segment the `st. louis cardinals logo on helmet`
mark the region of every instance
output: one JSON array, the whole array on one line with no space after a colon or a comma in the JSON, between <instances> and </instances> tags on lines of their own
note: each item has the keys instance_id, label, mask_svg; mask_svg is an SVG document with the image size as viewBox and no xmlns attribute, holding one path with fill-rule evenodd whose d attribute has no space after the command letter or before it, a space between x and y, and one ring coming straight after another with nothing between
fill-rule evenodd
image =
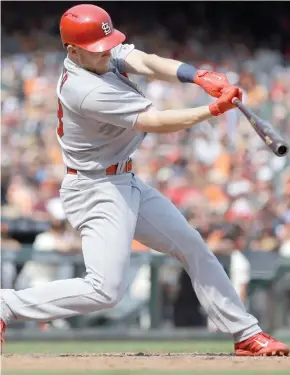
<instances>
[{"instance_id":1,"label":"st. louis cardinals logo on helmet","mask_svg":"<svg viewBox=\"0 0 290 375\"><path fill-rule=\"evenodd\" d=\"M109 35L112 31L110 26L108 22L102 22L101 26L103 30L105 35Z\"/></svg>"}]
</instances>

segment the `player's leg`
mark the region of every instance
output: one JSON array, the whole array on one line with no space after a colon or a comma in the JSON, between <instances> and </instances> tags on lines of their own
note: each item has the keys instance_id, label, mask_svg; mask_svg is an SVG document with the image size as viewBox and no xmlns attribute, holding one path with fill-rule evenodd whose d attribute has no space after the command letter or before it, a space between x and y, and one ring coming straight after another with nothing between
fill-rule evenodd
<instances>
[{"instance_id":1,"label":"player's leg","mask_svg":"<svg viewBox=\"0 0 290 375\"><path fill-rule=\"evenodd\" d=\"M62 191L62 195L65 211L72 225L81 231L84 259L87 272L85 279L78 278L51 282L37 287L16 291L12 289L2 290L2 297L4 301L1 305L1 318L6 322L13 318L27 320L45 321L77 315L112 307L122 298L126 285L126 271L129 263L132 239L134 234L139 204L140 191L130 185L130 174L124 176L120 175L101 182L94 180L88 182L84 181L67 184ZM110 182L114 178L114 183Z\"/></svg>"},{"instance_id":2,"label":"player's leg","mask_svg":"<svg viewBox=\"0 0 290 375\"><path fill-rule=\"evenodd\" d=\"M215 256L208 248L198 232L189 225L183 216L171 201L149 186L137 180L139 186L142 192L136 229L135 238L146 245L158 251L172 255L182 262L192 281L193 287L200 302L212 321L216 324L220 331L232 334L236 340L246 339L256 333L261 331L256 318L246 312L244 307L223 268Z\"/></svg>"},{"instance_id":3,"label":"player's leg","mask_svg":"<svg viewBox=\"0 0 290 375\"><path fill-rule=\"evenodd\" d=\"M138 218L136 228L135 238L151 248L174 256L182 262L191 279L193 287L200 302L211 319L222 332L229 333L234 337L236 354L242 356L281 355L288 355L290 350L288 346L261 332L256 318L247 313L224 270L217 259L207 247L205 243L197 231L190 227L186 220L170 200L163 196L156 190L143 183L138 179L134 179L141 192L141 198Z\"/></svg>"}]
</instances>

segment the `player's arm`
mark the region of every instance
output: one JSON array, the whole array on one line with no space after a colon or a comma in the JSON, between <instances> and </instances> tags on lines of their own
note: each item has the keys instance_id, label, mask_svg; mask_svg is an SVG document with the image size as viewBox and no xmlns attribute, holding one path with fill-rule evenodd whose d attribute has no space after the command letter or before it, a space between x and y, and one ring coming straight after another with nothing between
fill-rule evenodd
<instances>
[{"instance_id":1,"label":"player's arm","mask_svg":"<svg viewBox=\"0 0 290 375\"><path fill-rule=\"evenodd\" d=\"M220 97L221 93L221 90L230 84L225 74L196 69L196 68L188 64L175 60L161 57L154 54L148 54L135 49L130 53L128 54L125 60L125 72L130 74L141 75L154 79L171 82L195 83L201 87L210 95L216 97Z\"/></svg>"},{"instance_id":2,"label":"player's arm","mask_svg":"<svg viewBox=\"0 0 290 375\"><path fill-rule=\"evenodd\" d=\"M125 72L138 75L142 75L159 80L173 82L180 82L177 76L177 72L178 68L182 65L182 62L175 60L164 58L154 54L148 54L136 49L135 49L126 57L125 64Z\"/></svg>"},{"instance_id":3,"label":"player's arm","mask_svg":"<svg viewBox=\"0 0 290 375\"><path fill-rule=\"evenodd\" d=\"M176 132L188 128L190 128L196 124L208 119L213 116L217 116L235 107L232 103L232 99L235 97L240 97L239 89L233 86L224 89L221 97L216 102L211 104L208 106L203 106L195 108L191 108L172 110L156 111L154 110L143 112L139 114L135 125L135 129L143 132L160 133L167 133Z\"/></svg>"},{"instance_id":4,"label":"player's arm","mask_svg":"<svg viewBox=\"0 0 290 375\"><path fill-rule=\"evenodd\" d=\"M139 114L135 127L136 130L144 132L159 133L167 133L176 132L188 128L190 128L196 124L201 122L212 117L213 116L210 110L209 106L200 106L202 107L184 109L172 110L165 110L161 111L153 110L146 111Z\"/></svg>"}]
</instances>

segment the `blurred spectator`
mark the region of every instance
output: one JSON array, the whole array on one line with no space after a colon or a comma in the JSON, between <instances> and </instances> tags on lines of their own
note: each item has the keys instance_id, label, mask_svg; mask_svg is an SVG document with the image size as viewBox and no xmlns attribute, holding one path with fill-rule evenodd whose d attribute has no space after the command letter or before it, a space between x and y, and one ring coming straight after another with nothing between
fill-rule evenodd
<instances>
[{"instance_id":1,"label":"blurred spectator","mask_svg":"<svg viewBox=\"0 0 290 375\"><path fill-rule=\"evenodd\" d=\"M14 284L17 276L17 267L14 262L8 259L1 259L1 288L4 289L14 288ZM8 228L6 224L2 222L1 225L1 249L5 249L7 251L19 251L22 246L20 242L14 239L10 236L8 232Z\"/></svg>"},{"instance_id":2,"label":"blurred spectator","mask_svg":"<svg viewBox=\"0 0 290 375\"><path fill-rule=\"evenodd\" d=\"M290 258L290 210L289 208L287 212L285 215L283 224L280 227L278 231L278 235L281 241L280 254L281 255L285 257Z\"/></svg>"}]
</instances>

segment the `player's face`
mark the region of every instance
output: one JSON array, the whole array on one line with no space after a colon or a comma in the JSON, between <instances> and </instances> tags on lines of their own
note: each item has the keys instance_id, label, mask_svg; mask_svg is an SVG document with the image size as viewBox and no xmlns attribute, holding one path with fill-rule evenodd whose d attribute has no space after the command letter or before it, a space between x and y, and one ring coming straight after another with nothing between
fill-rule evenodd
<instances>
[{"instance_id":1,"label":"player's face","mask_svg":"<svg viewBox=\"0 0 290 375\"><path fill-rule=\"evenodd\" d=\"M73 60L75 62L81 67L98 74L103 74L109 71L109 61L111 57L111 51L101 52L102 53L94 52L90 52L78 47L73 46L69 46L68 49L69 55Z\"/></svg>"}]
</instances>

